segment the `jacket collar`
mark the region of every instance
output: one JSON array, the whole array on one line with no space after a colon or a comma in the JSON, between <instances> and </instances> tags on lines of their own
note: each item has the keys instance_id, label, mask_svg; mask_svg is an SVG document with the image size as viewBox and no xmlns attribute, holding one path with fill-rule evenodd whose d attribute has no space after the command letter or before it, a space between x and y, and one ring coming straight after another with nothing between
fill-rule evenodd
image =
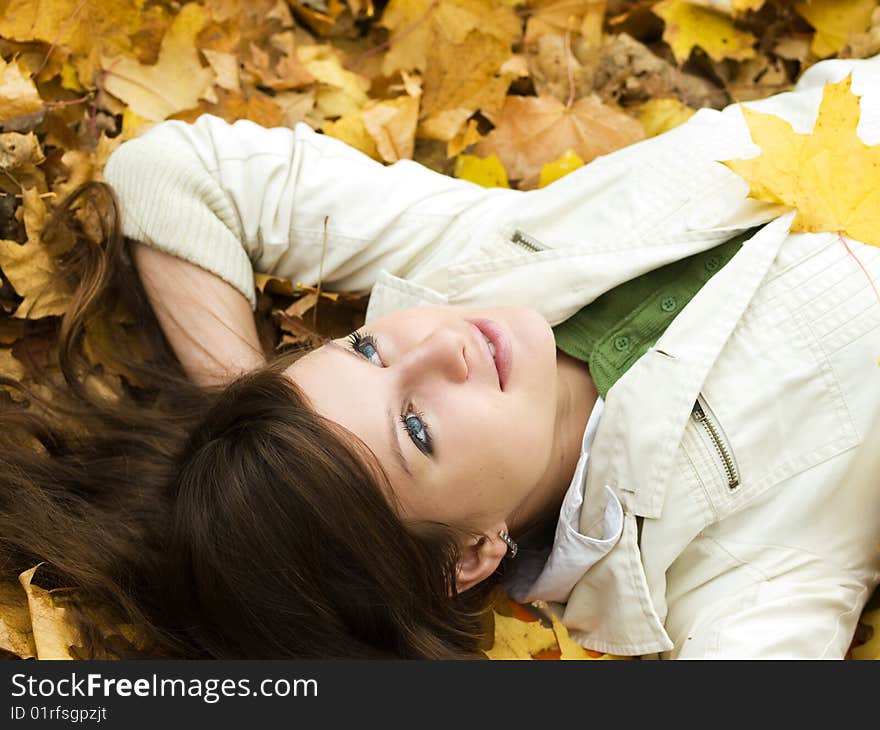
<instances>
[{"instance_id":1,"label":"jacket collar","mask_svg":"<svg viewBox=\"0 0 880 730\"><path fill-rule=\"evenodd\" d=\"M673 645L653 604L640 556L636 517L660 519L672 462L695 400L711 368L773 262L793 220L793 212L770 223L745 243L730 262L694 297L657 342L608 392L603 417L596 435L580 524L582 532L597 522L608 506L607 490L611 489L623 506L624 524L619 544L582 577L569 596L563 620L586 646L601 651L625 654L643 654L670 650Z\"/></svg>"}]
</instances>

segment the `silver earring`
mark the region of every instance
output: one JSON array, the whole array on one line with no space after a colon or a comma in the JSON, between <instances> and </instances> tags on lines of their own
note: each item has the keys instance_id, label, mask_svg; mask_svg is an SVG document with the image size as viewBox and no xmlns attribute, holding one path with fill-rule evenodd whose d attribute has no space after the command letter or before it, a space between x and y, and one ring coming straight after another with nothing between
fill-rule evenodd
<instances>
[{"instance_id":1,"label":"silver earring","mask_svg":"<svg viewBox=\"0 0 880 730\"><path fill-rule=\"evenodd\" d=\"M502 530L498 533L501 539L507 544L508 548L509 557L514 559L518 551L518 547L516 542L512 539L506 531Z\"/></svg>"}]
</instances>

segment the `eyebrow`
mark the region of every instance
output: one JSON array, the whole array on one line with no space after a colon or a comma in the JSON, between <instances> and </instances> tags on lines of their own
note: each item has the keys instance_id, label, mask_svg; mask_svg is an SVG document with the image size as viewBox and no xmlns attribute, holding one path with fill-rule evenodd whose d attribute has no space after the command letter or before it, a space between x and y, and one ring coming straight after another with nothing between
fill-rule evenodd
<instances>
[{"instance_id":1,"label":"eyebrow","mask_svg":"<svg viewBox=\"0 0 880 730\"><path fill-rule=\"evenodd\" d=\"M392 408L387 409L388 422L391 428L389 433L391 449L396 458L397 462L410 479L414 480L415 478L406 457L401 448L400 443L399 430L397 427L397 421L398 417L394 412ZM323 344L352 356L362 364L368 365L365 359L352 350L343 346L331 339L327 339Z\"/></svg>"}]
</instances>

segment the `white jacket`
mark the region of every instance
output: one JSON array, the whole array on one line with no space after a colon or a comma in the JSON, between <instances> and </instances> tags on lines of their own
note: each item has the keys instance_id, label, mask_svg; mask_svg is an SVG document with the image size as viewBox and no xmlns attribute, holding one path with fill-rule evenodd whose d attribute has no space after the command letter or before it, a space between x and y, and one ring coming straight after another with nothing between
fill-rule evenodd
<instances>
[{"instance_id":1,"label":"white jacket","mask_svg":"<svg viewBox=\"0 0 880 730\"><path fill-rule=\"evenodd\" d=\"M639 274L714 246L746 228L768 222L678 315L659 341L609 391L586 472L578 531L585 542L604 539L610 501L619 502L624 517L612 550L586 571L573 571L569 594L552 597L575 638L591 648L619 654L678 656L842 656L862 607L880 578L880 497L832 492L880 406L880 307L864 274L834 234L790 234L793 213L747 198L748 186L718 161L757 155L738 106L719 111L701 110L684 126L596 160L546 188L527 192L481 188L404 161L386 168L334 139L305 127L270 129L203 116L193 125L165 122L113 153L104 173L121 198L125 234L192 261L230 281L254 303L252 269L316 285L323 255L324 290L372 291L366 321L400 308L439 303L472 306L515 304L534 307L555 325L609 289ZM853 92L863 97L859 134L868 145L880 142L880 57L866 61L824 61L808 70L794 91L749 105L787 118L800 133L811 131L825 81L836 81L854 69ZM875 279L880 279L879 251L850 240L850 248ZM691 417L698 396L710 426Z\"/></svg>"}]
</instances>

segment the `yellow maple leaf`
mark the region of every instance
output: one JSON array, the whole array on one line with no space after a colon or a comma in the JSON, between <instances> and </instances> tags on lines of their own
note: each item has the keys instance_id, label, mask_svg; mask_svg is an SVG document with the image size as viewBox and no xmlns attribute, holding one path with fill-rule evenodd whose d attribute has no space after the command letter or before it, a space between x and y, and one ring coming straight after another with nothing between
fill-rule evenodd
<instances>
[{"instance_id":1,"label":"yellow maple leaf","mask_svg":"<svg viewBox=\"0 0 880 730\"><path fill-rule=\"evenodd\" d=\"M677 62L681 63L688 59L693 48L699 45L715 62L725 59L744 60L755 56L754 45L757 39L750 33L737 29L731 19L709 9L691 4L682 0L664 0L651 9L666 22L662 38L671 46Z\"/></svg>"},{"instance_id":2,"label":"yellow maple leaf","mask_svg":"<svg viewBox=\"0 0 880 730\"><path fill-rule=\"evenodd\" d=\"M155 7L145 12L143 0L115 0L111 2L83 2L79 0L10 0L0 3L0 37L25 42L35 40L70 50L73 54L71 61L77 73L78 81L87 86L91 85L100 55L126 53L132 50L132 37L146 24L157 19L164 11Z\"/></svg>"},{"instance_id":3,"label":"yellow maple leaf","mask_svg":"<svg viewBox=\"0 0 880 730\"><path fill-rule=\"evenodd\" d=\"M651 137L661 134L682 124L694 114L696 110L686 105L678 99L673 97L650 99L631 111L642 125L645 131L646 137Z\"/></svg>"},{"instance_id":4,"label":"yellow maple leaf","mask_svg":"<svg viewBox=\"0 0 880 730\"><path fill-rule=\"evenodd\" d=\"M147 120L160 121L177 112L197 106L198 99L211 88L216 75L211 68L202 66L195 45L195 38L209 19L208 11L196 4L188 4L181 9L163 39L157 63L150 65L143 64L128 56L121 56L111 59L102 57L102 66L106 75L104 86L107 91L127 103L134 112Z\"/></svg>"},{"instance_id":5,"label":"yellow maple leaf","mask_svg":"<svg viewBox=\"0 0 880 730\"><path fill-rule=\"evenodd\" d=\"M763 114L743 107L743 112L754 142L761 148L761 154L753 159L725 161L726 165L749 183L751 197L796 208L798 214L792 226L793 231L840 232L867 244L880 246L880 145L868 146L859 138L856 131L860 116L860 100L850 91L851 76L835 84L826 84L814 129L811 134L796 134L788 122L772 114Z\"/></svg>"},{"instance_id":6,"label":"yellow maple leaf","mask_svg":"<svg viewBox=\"0 0 880 730\"><path fill-rule=\"evenodd\" d=\"M840 51L844 46L850 33L860 33L865 31L871 26L871 15L877 4L876 0L811 0L795 4L795 10L811 24L816 31L810 49L818 57L823 58Z\"/></svg>"},{"instance_id":7,"label":"yellow maple leaf","mask_svg":"<svg viewBox=\"0 0 880 730\"><path fill-rule=\"evenodd\" d=\"M491 649L484 651L490 660L531 660L535 654L555 647L557 643L555 634L553 630L545 627L538 621L523 621L513 617L505 616L495 612L494 616L495 624L495 632L494 643Z\"/></svg>"},{"instance_id":8,"label":"yellow maple leaf","mask_svg":"<svg viewBox=\"0 0 880 730\"><path fill-rule=\"evenodd\" d=\"M502 163L496 154L492 153L487 157L483 158L473 155L462 154L456 158L455 169L454 173L455 177L473 182L487 188L495 187L510 188L506 172Z\"/></svg>"},{"instance_id":9,"label":"yellow maple leaf","mask_svg":"<svg viewBox=\"0 0 880 730\"><path fill-rule=\"evenodd\" d=\"M584 160L572 149L567 149L560 157L549 163L544 164L541 168L538 187L542 188L563 177L569 173L585 164Z\"/></svg>"}]
</instances>

